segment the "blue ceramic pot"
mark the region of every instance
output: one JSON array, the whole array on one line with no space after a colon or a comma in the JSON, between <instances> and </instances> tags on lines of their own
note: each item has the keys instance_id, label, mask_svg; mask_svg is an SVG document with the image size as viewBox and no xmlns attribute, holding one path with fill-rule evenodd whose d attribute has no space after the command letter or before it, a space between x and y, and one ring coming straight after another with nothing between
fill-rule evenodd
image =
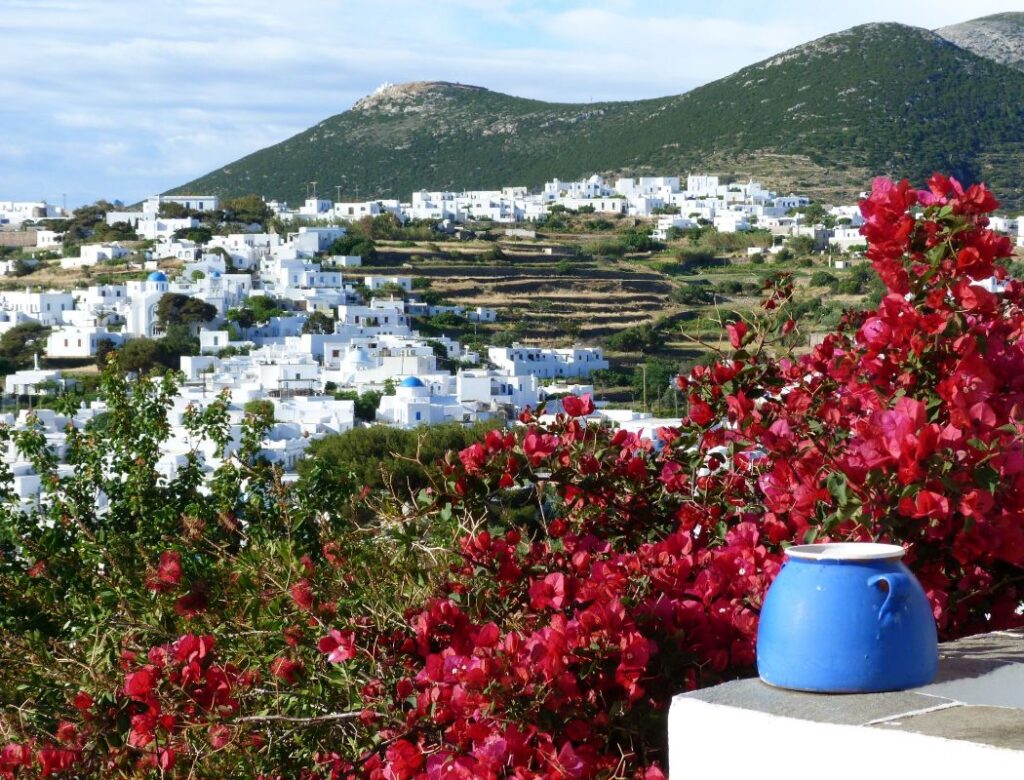
<instances>
[{"instance_id":1,"label":"blue ceramic pot","mask_svg":"<svg viewBox=\"0 0 1024 780\"><path fill-rule=\"evenodd\" d=\"M900 560L905 550L895 545L868 543L834 543L789 547L783 567L766 595L760 617L757 644L757 662L760 679L774 686L816 692L872 692L898 690L926 684L933 680L937 670L937 632L929 602L920 584Z\"/></svg>"}]
</instances>

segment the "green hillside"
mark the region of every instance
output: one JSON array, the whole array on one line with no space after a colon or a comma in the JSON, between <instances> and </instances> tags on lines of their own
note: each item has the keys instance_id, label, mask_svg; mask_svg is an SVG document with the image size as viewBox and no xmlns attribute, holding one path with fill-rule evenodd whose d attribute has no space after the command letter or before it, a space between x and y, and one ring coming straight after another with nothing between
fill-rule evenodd
<instances>
[{"instance_id":1,"label":"green hillside","mask_svg":"<svg viewBox=\"0 0 1024 780\"><path fill-rule=\"evenodd\" d=\"M594 173L619 174L710 172L741 177L753 174L782 191L799 189L819 197L853 197L877 173L920 179L938 169L954 172L966 180L986 180L1013 202L1021 203L1024 172L1024 73L962 49L930 31L896 24L864 25L808 43L682 95L642 101L581 104L555 104L508 96L477 87L438 82L421 82L387 88L288 140L238 160L174 190L232 195L256 192L295 203L303 199L308 181L318 180L320 191L333 196L339 184L344 198L392 197L407 200L413 189L493 188L517 184L535 186L552 177L570 178Z\"/></svg>"}]
</instances>

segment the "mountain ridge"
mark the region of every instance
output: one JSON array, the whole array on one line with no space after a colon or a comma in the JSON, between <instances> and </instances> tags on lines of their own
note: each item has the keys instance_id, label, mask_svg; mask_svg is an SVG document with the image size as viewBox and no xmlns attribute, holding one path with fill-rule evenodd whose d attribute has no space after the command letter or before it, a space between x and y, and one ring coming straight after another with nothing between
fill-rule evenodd
<instances>
[{"instance_id":1,"label":"mountain ridge","mask_svg":"<svg viewBox=\"0 0 1024 780\"><path fill-rule=\"evenodd\" d=\"M1024 104L1024 73L958 46L935 31L891 23L874 23L831 34L780 53L689 92L652 99L590 103L554 103L506 95L482 87L446 81L422 81L383 86L347 109L286 140L233 162L174 190L234 195L252 191L293 202L304 197L305 181L316 180L326 187L340 185L344 198L407 197L415 189L494 188L511 185L538 186L553 177L572 178L598 172L608 175L709 171L729 176L756 176L780 191L800 190L819 197L854 197L875 173L923 178L936 169L950 171L967 180L985 179L1018 202L1023 179L1024 119L1012 107Z\"/></svg>"},{"instance_id":2,"label":"mountain ridge","mask_svg":"<svg viewBox=\"0 0 1024 780\"><path fill-rule=\"evenodd\" d=\"M996 14L941 28L934 32L955 44L974 53L1005 65L1024 71L1024 12Z\"/></svg>"}]
</instances>

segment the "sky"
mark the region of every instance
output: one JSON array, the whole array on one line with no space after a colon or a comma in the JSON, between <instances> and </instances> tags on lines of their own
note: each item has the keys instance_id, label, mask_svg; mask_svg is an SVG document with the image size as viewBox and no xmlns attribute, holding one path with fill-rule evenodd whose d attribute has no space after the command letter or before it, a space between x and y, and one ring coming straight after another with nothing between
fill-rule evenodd
<instances>
[{"instance_id":1,"label":"sky","mask_svg":"<svg viewBox=\"0 0 1024 780\"><path fill-rule=\"evenodd\" d=\"M565 102L647 98L681 93L796 45L861 23L891 21L933 28L1015 8L1016 0L927 0L859 0L855 3L746 0L712 3L683 0L265 0L0 0L0 200L44 200L75 206L101 198L129 203L181 184L341 112L385 81L444 80L472 84L519 96Z\"/></svg>"}]
</instances>

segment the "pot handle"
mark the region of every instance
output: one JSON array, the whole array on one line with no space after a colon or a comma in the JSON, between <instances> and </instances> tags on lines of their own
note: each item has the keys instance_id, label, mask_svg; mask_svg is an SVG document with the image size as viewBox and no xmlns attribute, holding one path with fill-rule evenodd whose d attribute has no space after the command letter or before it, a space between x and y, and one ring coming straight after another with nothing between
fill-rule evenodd
<instances>
[{"instance_id":1,"label":"pot handle","mask_svg":"<svg viewBox=\"0 0 1024 780\"><path fill-rule=\"evenodd\" d=\"M911 592L911 577L901 572L894 572L874 576L868 579L868 585L873 587L880 586L887 592L887 596L879 610L878 615L879 626L883 628L893 624L898 620L900 610Z\"/></svg>"}]
</instances>

